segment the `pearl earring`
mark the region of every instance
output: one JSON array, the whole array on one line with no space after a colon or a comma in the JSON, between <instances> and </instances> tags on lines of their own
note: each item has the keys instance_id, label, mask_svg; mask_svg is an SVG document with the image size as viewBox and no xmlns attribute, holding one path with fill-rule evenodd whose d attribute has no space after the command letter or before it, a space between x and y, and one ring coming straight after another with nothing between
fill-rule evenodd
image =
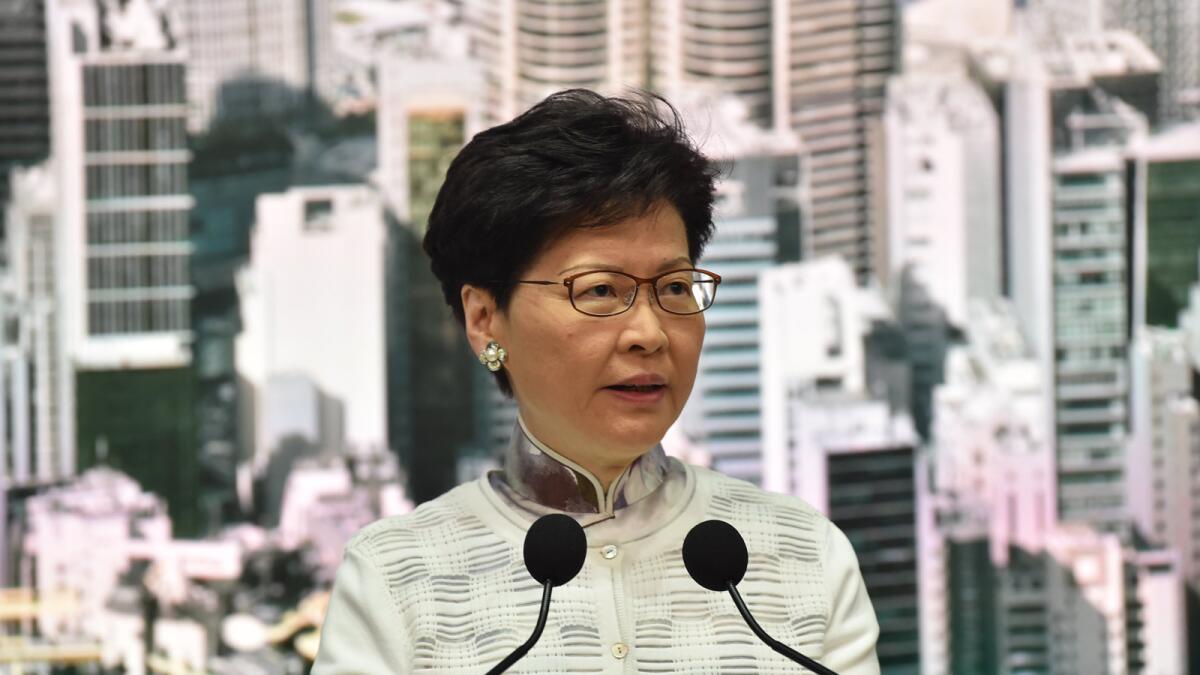
<instances>
[{"instance_id":1,"label":"pearl earring","mask_svg":"<svg viewBox=\"0 0 1200 675\"><path fill-rule=\"evenodd\" d=\"M495 372L499 370L507 358L507 352L496 341L491 340L483 350L479 352L478 357L481 364L486 366L491 372Z\"/></svg>"}]
</instances>

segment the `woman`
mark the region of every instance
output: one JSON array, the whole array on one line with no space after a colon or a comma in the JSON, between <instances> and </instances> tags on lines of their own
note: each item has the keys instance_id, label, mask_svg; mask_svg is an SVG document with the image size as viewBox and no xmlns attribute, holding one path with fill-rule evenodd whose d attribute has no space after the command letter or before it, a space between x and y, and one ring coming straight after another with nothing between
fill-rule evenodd
<instances>
[{"instance_id":1,"label":"woman","mask_svg":"<svg viewBox=\"0 0 1200 675\"><path fill-rule=\"evenodd\" d=\"M521 543L530 524L545 513L566 512L584 526L589 548L582 572L555 592L542 638L513 669L522 672L796 672L798 668L760 642L743 622L728 595L704 590L687 575L679 551L693 525L716 517L739 528L750 550L749 570L739 589L767 633L844 675L880 672L874 648L879 630L852 550L844 534L807 504L667 457L658 442L680 413L693 387L705 329L702 311L710 306L720 278L694 267L711 235L715 169L686 138L674 109L660 99L623 100L574 89L553 95L514 120L477 135L452 162L433 209L424 245L447 300L482 363L518 405L519 419L501 471L457 488L403 516L366 526L349 544L336 580L314 673L485 672L530 636L542 591L524 568Z\"/></svg>"}]
</instances>

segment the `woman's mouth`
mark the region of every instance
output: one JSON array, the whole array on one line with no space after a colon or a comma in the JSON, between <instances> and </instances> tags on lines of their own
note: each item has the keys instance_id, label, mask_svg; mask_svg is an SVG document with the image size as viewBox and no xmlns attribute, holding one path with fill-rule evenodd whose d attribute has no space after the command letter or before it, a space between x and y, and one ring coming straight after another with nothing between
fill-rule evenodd
<instances>
[{"instance_id":1,"label":"woman's mouth","mask_svg":"<svg viewBox=\"0 0 1200 675\"><path fill-rule=\"evenodd\" d=\"M620 399L632 403L644 404L655 403L662 399L665 395L666 385L660 384L650 385L614 385L604 388L614 393Z\"/></svg>"}]
</instances>

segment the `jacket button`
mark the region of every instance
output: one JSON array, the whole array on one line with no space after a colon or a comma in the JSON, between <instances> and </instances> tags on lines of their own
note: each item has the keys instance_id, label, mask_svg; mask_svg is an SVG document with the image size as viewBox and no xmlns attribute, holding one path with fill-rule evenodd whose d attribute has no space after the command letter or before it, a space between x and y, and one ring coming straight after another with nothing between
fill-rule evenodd
<instances>
[{"instance_id":1,"label":"jacket button","mask_svg":"<svg viewBox=\"0 0 1200 675\"><path fill-rule=\"evenodd\" d=\"M619 642L613 644L611 648L611 652L614 658L619 659L624 659L627 654L628 654L629 650L628 646L623 643Z\"/></svg>"}]
</instances>

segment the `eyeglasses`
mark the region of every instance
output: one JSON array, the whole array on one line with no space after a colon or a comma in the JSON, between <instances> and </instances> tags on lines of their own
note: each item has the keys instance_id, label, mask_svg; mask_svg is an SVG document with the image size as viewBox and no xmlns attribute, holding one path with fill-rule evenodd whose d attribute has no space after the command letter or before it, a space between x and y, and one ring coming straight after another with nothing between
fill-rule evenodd
<instances>
[{"instance_id":1,"label":"eyeglasses","mask_svg":"<svg viewBox=\"0 0 1200 675\"><path fill-rule=\"evenodd\" d=\"M589 316L606 317L620 314L632 307L642 284L650 283L655 301L666 312L679 315L690 315L702 312L712 305L721 276L704 270L688 268L668 271L651 278L643 278L617 271L587 271L572 275L560 281L532 280L517 280L513 283L544 285L556 285L560 283L566 287L572 306L578 311Z\"/></svg>"}]
</instances>

